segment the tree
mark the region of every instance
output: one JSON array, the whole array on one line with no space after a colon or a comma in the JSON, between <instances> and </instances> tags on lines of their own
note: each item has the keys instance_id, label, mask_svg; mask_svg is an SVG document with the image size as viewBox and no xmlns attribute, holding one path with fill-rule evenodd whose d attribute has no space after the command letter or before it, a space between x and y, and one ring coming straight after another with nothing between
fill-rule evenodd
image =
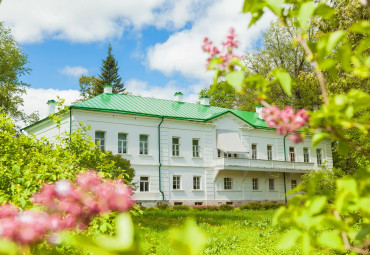
<instances>
[{"instance_id":1,"label":"tree","mask_svg":"<svg viewBox=\"0 0 370 255\"><path fill-rule=\"evenodd\" d=\"M116 94L124 93L125 90L124 85L121 80L122 80L118 73L119 70L118 63L112 54L112 48L110 44L108 47L108 55L104 61L103 59L103 64L101 68L101 74L99 75L100 81L100 86L96 87L96 92L100 92L101 93L103 92L103 88L105 84L111 84L113 87L113 93L118 93Z\"/></svg>"},{"instance_id":2,"label":"tree","mask_svg":"<svg viewBox=\"0 0 370 255\"><path fill-rule=\"evenodd\" d=\"M117 60L114 57L112 53L112 48L110 44L108 47L108 54L106 58L102 62L101 73L98 77L94 75L90 76L86 76L82 75L79 79L80 91L82 97L82 100L86 100L90 98L94 97L104 92L104 84L111 84L113 87L113 93L120 94L125 93L126 88L125 88L121 78L118 73L119 69Z\"/></svg>"},{"instance_id":3,"label":"tree","mask_svg":"<svg viewBox=\"0 0 370 255\"><path fill-rule=\"evenodd\" d=\"M22 52L20 45L16 42L9 29L5 28L1 22L0 25L0 111L7 114L15 120L24 120L25 115L19 108L23 103L22 95L25 93L25 89L28 85L20 80L21 76L29 73L30 69L25 66L28 63L26 54Z\"/></svg>"},{"instance_id":4,"label":"tree","mask_svg":"<svg viewBox=\"0 0 370 255\"><path fill-rule=\"evenodd\" d=\"M210 105L219 107L230 108L234 108L237 96L237 93L234 87L223 81L222 81L215 84L212 84L209 89L204 89L200 91L200 96L208 96L210 100Z\"/></svg>"}]
</instances>

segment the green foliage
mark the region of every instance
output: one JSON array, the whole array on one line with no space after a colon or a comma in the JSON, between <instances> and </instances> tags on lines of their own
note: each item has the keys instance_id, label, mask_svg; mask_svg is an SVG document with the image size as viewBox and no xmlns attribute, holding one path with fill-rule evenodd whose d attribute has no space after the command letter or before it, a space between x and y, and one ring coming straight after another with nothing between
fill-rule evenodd
<instances>
[{"instance_id":1,"label":"green foliage","mask_svg":"<svg viewBox=\"0 0 370 255\"><path fill-rule=\"evenodd\" d=\"M219 211L219 207L217 206L196 206L192 208L195 210L204 211Z\"/></svg>"},{"instance_id":2,"label":"green foliage","mask_svg":"<svg viewBox=\"0 0 370 255\"><path fill-rule=\"evenodd\" d=\"M174 205L175 206L171 207L171 210L183 211L187 211L190 210L190 207L189 207L185 205Z\"/></svg>"},{"instance_id":3,"label":"green foliage","mask_svg":"<svg viewBox=\"0 0 370 255\"><path fill-rule=\"evenodd\" d=\"M124 177L128 182L132 180L134 172L127 160L116 159L111 153L105 153L98 149L92 140L86 133L87 128L82 125L75 132L58 137L55 143L51 143L45 139L38 140L34 137L16 133L11 119L4 114L0 114L0 203L7 201L14 203L23 208L31 206L30 197L35 191L36 193L44 183L53 182L59 179L74 179L75 175L80 172L89 169L95 169L103 175L107 177ZM127 168L128 172L124 172Z\"/></svg>"},{"instance_id":4,"label":"green foliage","mask_svg":"<svg viewBox=\"0 0 370 255\"><path fill-rule=\"evenodd\" d=\"M219 210L222 211L229 211L234 210L234 206L226 204L223 204L219 206Z\"/></svg>"},{"instance_id":5,"label":"green foliage","mask_svg":"<svg viewBox=\"0 0 370 255\"><path fill-rule=\"evenodd\" d=\"M27 117L19 108L23 103L22 95L25 93L25 89L28 85L21 81L21 76L28 74L30 69L25 66L28 62L26 54L22 52L21 46L17 43L12 35L10 30L5 27L1 21L0 24L0 112L6 113L14 119L17 120L23 120Z\"/></svg>"},{"instance_id":6,"label":"green foliage","mask_svg":"<svg viewBox=\"0 0 370 255\"><path fill-rule=\"evenodd\" d=\"M250 210L258 210L262 209L262 204L258 202L251 202L249 203L244 205L240 207L240 209L245 210L245 209Z\"/></svg>"},{"instance_id":7,"label":"green foliage","mask_svg":"<svg viewBox=\"0 0 370 255\"><path fill-rule=\"evenodd\" d=\"M159 203L155 206L161 210L165 210L170 206L166 203Z\"/></svg>"},{"instance_id":8,"label":"green foliage","mask_svg":"<svg viewBox=\"0 0 370 255\"><path fill-rule=\"evenodd\" d=\"M211 85L209 89L205 89L201 90L200 94L201 98L203 96L208 96L210 100L210 105L219 107L230 108L234 108L235 106L235 102L237 99L238 94L235 89L235 88L228 84L227 82L222 81Z\"/></svg>"}]
</instances>

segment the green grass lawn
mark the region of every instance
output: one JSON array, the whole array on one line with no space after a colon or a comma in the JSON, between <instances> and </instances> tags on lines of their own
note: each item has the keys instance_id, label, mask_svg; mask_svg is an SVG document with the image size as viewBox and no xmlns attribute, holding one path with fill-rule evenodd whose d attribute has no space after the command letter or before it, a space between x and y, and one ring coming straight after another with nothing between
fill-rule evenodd
<instances>
[{"instance_id":1,"label":"green grass lawn","mask_svg":"<svg viewBox=\"0 0 370 255\"><path fill-rule=\"evenodd\" d=\"M175 227L181 226L187 218L191 218L195 219L197 224L207 237L207 244L202 254L300 254L299 249L283 252L285 251L276 250L276 246L282 234L271 225L271 221L274 214L275 210L258 210L254 211L250 210L230 211L196 211L198 210L184 211L158 210L160 211L145 211L143 215L134 217L135 224L140 230L149 246L153 254L176 254L171 247L169 237L169 229Z\"/></svg>"}]
</instances>

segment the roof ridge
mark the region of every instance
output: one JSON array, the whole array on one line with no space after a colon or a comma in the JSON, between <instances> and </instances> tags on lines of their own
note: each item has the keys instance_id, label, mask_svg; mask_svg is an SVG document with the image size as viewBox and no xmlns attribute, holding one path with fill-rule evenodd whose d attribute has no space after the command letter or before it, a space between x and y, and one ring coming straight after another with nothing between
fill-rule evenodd
<instances>
[{"instance_id":1,"label":"roof ridge","mask_svg":"<svg viewBox=\"0 0 370 255\"><path fill-rule=\"evenodd\" d=\"M190 102L186 102L182 101L180 102L175 100L158 98L145 96L136 95L128 94L113 94L113 93L108 95L116 97L117 96L125 96L136 97L140 98L158 100L172 102L177 102L185 104L201 105L203 104L199 104ZM231 111L229 110L236 111L252 113L256 113L254 112L253 112L242 110L231 108L222 107L209 105L203 105L205 106L222 110L226 110ZM101 96L105 94L103 93L94 97L78 103L73 105L74 106L88 101ZM71 104L70 106L72 106Z\"/></svg>"}]
</instances>

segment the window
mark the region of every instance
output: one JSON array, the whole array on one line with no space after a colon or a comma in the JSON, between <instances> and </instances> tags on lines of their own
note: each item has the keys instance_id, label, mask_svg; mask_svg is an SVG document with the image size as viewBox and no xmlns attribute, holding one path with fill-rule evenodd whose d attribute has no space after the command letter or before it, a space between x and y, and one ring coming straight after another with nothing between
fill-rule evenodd
<instances>
[{"instance_id":1,"label":"window","mask_svg":"<svg viewBox=\"0 0 370 255\"><path fill-rule=\"evenodd\" d=\"M179 146L180 146L179 142L179 138L177 137L173 137L172 140L172 155L175 156L179 156Z\"/></svg>"},{"instance_id":2,"label":"window","mask_svg":"<svg viewBox=\"0 0 370 255\"><path fill-rule=\"evenodd\" d=\"M174 202L174 205L183 205L183 202Z\"/></svg>"},{"instance_id":3,"label":"window","mask_svg":"<svg viewBox=\"0 0 370 255\"><path fill-rule=\"evenodd\" d=\"M96 131L95 134L95 143L101 150L105 150L105 132L100 131Z\"/></svg>"},{"instance_id":4,"label":"window","mask_svg":"<svg viewBox=\"0 0 370 255\"><path fill-rule=\"evenodd\" d=\"M118 136L118 153L127 153L127 134L121 133L119 133Z\"/></svg>"},{"instance_id":5,"label":"window","mask_svg":"<svg viewBox=\"0 0 370 255\"><path fill-rule=\"evenodd\" d=\"M294 147L289 147L290 161L295 162L295 151Z\"/></svg>"},{"instance_id":6,"label":"window","mask_svg":"<svg viewBox=\"0 0 370 255\"><path fill-rule=\"evenodd\" d=\"M225 203L228 205L233 205L233 202L229 201Z\"/></svg>"},{"instance_id":7,"label":"window","mask_svg":"<svg viewBox=\"0 0 370 255\"><path fill-rule=\"evenodd\" d=\"M272 160L272 146L271 145L267 145L267 158L268 160Z\"/></svg>"},{"instance_id":8,"label":"window","mask_svg":"<svg viewBox=\"0 0 370 255\"><path fill-rule=\"evenodd\" d=\"M221 150L217 149L218 156L217 154L218 158L222 157L221 156Z\"/></svg>"},{"instance_id":9,"label":"window","mask_svg":"<svg viewBox=\"0 0 370 255\"><path fill-rule=\"evenodd\" d=\"M269 179L269 189L270 191L275 190L274 179Z\"/></svg>"},{"instance_id":10,"label":"window","mask_svg":"<svg viewBox=\"0 0 370 255\"><path fill-rule=\"evenodd\" d=\"M317 165L321 165L322 163L322 158L321 149L317 149L316 151L317 159Z\"/></svg>"},{"instance_id":11,"label":"window","mask_svg":"<svg viewBox=\"0 0 370 255\"><path fill-rule=\"evenodd\" d=\"M252 189L254 190L258 190L259 189L258 185L259 187L258 183L258 179L257 178L253 178L252 181Z\"/></svg>"},{"instance_id":12,"label":"window","mask_svg":"<svg viewBox=\"0 0 370 255\"><path fill-rule=\"evenodd\" d=\"M180 185L181 177L179 176L173 176L173 190L180 190L181 186Z\"/></svg>"},{"instance_id":13,"label":"window","mask_svg":"<svg viewBox=\"0 0 370 255\"><path fill-rule=\"evenodd\" d=\"M232 179L227 177L228 178L224 178L224 190L231 190L232 188Z\"/></svg>"},{"instance_id":14,"label":"window","mask_svg":"<svg viewBox=\"0 0 370 255\"><path fill-rule=\"evenodd\" d=\"M200 176L193 176L193 190L200 190Z\"/></svg>"},{"instance_id":15,"label":"window","mask_svg":"<svg viewBox=\"0 0 370 255\"><path fill-rule=\"evenodd\" d=\"M252 144L252 159L257 159L257 144Z\"/></svg>"},{"instance_id":16,"label":"window","mask_svg":"<svg viewBox=\"0 0 370 255\"><path fill-rule=\"evenodd\" d=\"M145 155L149 154L148 153L148 135L140 135L140 154Z\"/></svg>"},{"instance_id":17,"label":"window","mask_svg":"<svg viewBox=\"0 0 370 255\"><path fill-rule=\"evenodd\" d=\"M140 192L148 192L149 190L149 177L147 177L141 176L140 179Z\"/></svg>"},{"instance_id":18,"label":"window","mask_svg":"<svg viewBox=\"0 0 370 255\"><path fill-rule=\"evenodd\" d=\"M194 205L199 206L203 205L203 202L195 202Z\"/></svg>"},{"instance_id":19,"label":"window","mask_svg":"<svg viewBox=\"0 0 370 255\"><path fill-rule=\"evenodd\" d=\"M305 162L309 162L309 149L305 147L304 149L303 147L304 161Z\"/></svg>"},{"instance_id":20,"label":"window","mask_svg":"<svg viewBox=\"0 0 370 255\"><path fill-rule=\"evenodd\" d=\"M291 188L294 189L297 185L297 180L291 180Z\"/></svg>"},{"instance_id":21,"label":"window","mask_svg":"<svg viewBox=\"0 0 370 255\"><path fill-rule=\"evenodd\" d=\"M199 139L193 139L192 141L192 145L193 157L199 157Z\"/></svg>"}]
</instances>

